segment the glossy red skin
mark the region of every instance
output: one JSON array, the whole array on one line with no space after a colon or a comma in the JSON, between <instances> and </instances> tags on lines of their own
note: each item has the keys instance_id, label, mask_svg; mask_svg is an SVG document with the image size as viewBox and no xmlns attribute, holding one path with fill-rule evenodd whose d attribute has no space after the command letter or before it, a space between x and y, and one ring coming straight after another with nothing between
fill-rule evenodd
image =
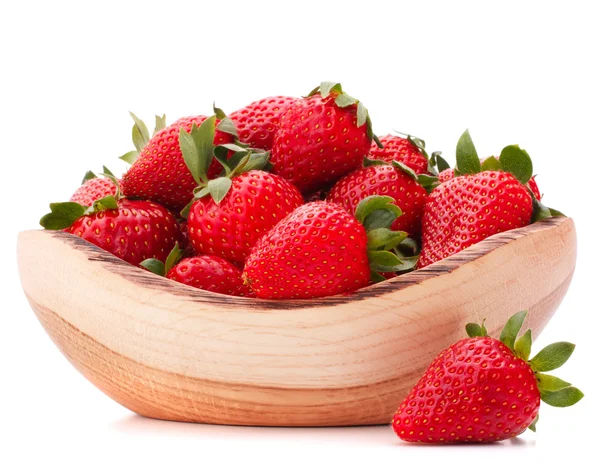
<instances>
[{"instance_id":1,"label":"glossy red skin","mask_svg":"<svg viewBox=\"0 0 600 470\"><path fill-rule=\"evenodd\" d=\"M71 202L76 202L84 206L92 206L94 202L107 196L111 195L115 195L117 187L109 178L92 178L83 183L73 194L70 199Z\"/></svg>"},{"instance_id":2,"label":"glossy red skin","mask_svg":"<svg viewBox=\"0 0 600 470\"><path fill-rule=\"evenodd\" d=\"M378 138L384 147L380 149L374 141L371 146L368 158L374 160L379 160L387 162L398 161L404 164L413 170L418 174L423 174L428 172L428 163L427 159L415 145L405 138L388 134Z\"/></svg>"},{"instance_id":3,"label":"glossy red skin","mask_svg":"<svg viewBox=\"0 0 600 470\"><path fill-rule=\"evenodd\" d=\"M181 127L190 133L193 124L200 126L207 116L193 116L180 119L171 125L165 128L152 137L130 169L124 175L122 181L122 191L127 197L141 199L149 199L177 212L184 208L193 197L192 191L197 185L186 165L179 144L179 134ZM213 144L218 145L233 142L233 136L216 130ZM215 158L209 169L209 177L213 178L219 175L222 168Z\"/></svg>"},{"instance_id":4,"label":"glossy red skin","mask_svg":"<svg viewBox=\"0 0 600 470\"><path fill-rule=\"evenodd\" d=\"M339 180L333 187L329 193L327 200L342 206L353 216L358 205L362 199L372 195L388 196L394 198L395 203L404 213L392 224L391 229L405 231L411 236L418 235L421 229L420 225L425 203L428 195L426 190L403 171L390 165L378 165L359 169Z\"/></svg>"},{"instance_id":5,"label":"glossy red skin","mask_svg":"<svg viewBox=\"0 0 600 470\"><path fill-rule=\"evenodd\" d=\"M279 126L280 116L290 104L298 100L299 98L283 96L274 96L265 98L254 102L245 107L230 114L229 116L236 126L240 141L249 144L251 147L266 150L271 150L275 133Z\"/></svg>"},{"instance_id":6,"label":"glossy red skin","mask_svg":"<svg viewBox=\"0 0 600 470\"><path fill-rule=\"evenodd\" d=\"M280 126L274 138L271 160L273 167L272 171L293 183L304 193L312 192L323 188L333 183L346 174L360 167L365 156L369 153L370 143L366 123L357 128L356 105L340 108L334 103L335 97L333 94L323 99L320 95L299 99L287 107L280 120Z\"/></svg>"},{"instance_id":7,"label":"glossy red skin","mask_svg":"<svg viewBox=\"0 0 600 470\"><path fill-rule=\"evenodd\" d=\"M509 173L498 171L486 171L477 174L460 176L441 184L432 191L427 200L422 221L422 248L417 268L421 268L454 254L492 235L529 224L532 216L533 202L529 191Z\"/></svg>"},{"instance_id":8,"label":"glossy red skin","mask_svg":"<svg viewBox=\"0 0 600 470\"><path fill-rule=\"evenodd\" d=\"M227 295L246 297L256 297L251 289L243 284L241 270L229 262L216 256L208 255L201 255L184 259L175 266L168 272L166 277L176 281L196 288Z\"/></svg>"},{"instance_id":9,"label":"glossy red skin","mask_svg":"<svg viewBox=\"0 0 600 470\"><path fill-rule=\"evenodd\" d=\"M92 215L83 216L74 222L66 231L76 235L92 243L126 261L137 266L144 260L148 258L155 258L164 262L175 244L180 241L180 231L175 217L165 208L155 203L146 201L120 200L118 209L102 211Z\"/></svg>"},{"instance_id":10,"label":"glossy red skin","mask_svg":"<svg viewBox=\"0 0 600 470\"><path fill-rule=\"evenodd\" d=\"M259 298L272 299L304 299L321 297L351 292L366 286L370 283L370 271L367 253L367 239L365 229L357 220L336 204L321 201L304 204L280 222L256 244L247 260L244 268L243 277Z\"/></svg>"},{"instance_id":11,"label":"glossy red skin","mask_svg":"<svg viewBox=\"0 0 600 470\"><path fill-rule=\"evenodd\" d=\"M537 416L540 404L540 395L534 373L527 363L513 354L508 347L495 338L477 337L461 340L439 354L413 389L400 405L392 421L392 426L397 435L405 441L431 443L480 442L498 441L514 437L524 432Z\"/></svg>"},{"instance_id":12,"label":"glossy red skin","mask_svg":"<svg viewBox=\"0 0 600 470\"><path fill-rule=\"evenodd\" d=\"M439 173L438 178L440 183L450 180L454 177L454 169L449 168ZM537 200L541 200L541 195L537 184L533 175L529 181L528 181L527 185L532 191L534 195Z\"/></svg>"},{"instance_id":13,"label":"glossy red skin","mask_svg":"<svg viewBox=\"0 0 600 470\"><path fill-rule=\"evenodd\" d=\"M293 185L279 176L256 169L233 178L231 188L225 197L219 204L215 203L211 196L206 196L192 204L188 218L188 227L190 240L196 252L215 255L242 266L255 243L278 222L303 203L302 195Z\"/></svg>"}]
</instances>

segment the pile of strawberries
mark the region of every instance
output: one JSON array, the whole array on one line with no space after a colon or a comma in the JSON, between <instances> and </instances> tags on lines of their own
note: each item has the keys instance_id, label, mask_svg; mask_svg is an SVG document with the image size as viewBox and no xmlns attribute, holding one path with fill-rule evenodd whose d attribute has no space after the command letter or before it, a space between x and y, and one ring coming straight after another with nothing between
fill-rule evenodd
<instances>
[{"instance_id":1,"label":"pile of strawberries","mask_svg":"<svg viewBox=\"0 0 600 470\"><path fill-rule=\"evenodd\" d=\"M280 97L264 98L228 115L216 107L212 116L185 116L167 127L164 116L158 117L152 137L145 124L134 115L133 138L135 149L120 157L132 165L120 179L105 169L99 177L90 172L68 202L51 204L51 211L40 222L45 229L66 230L133 264L194 287L228 295L274 299L306 299L347 293L415 269L423 268L499 232L520 227L541 219L562 214L542 206L529 155L515 144L505 147L498 156L480 160L468 132L460 138L456 151L457 166L453 170L437 151L429 157L421 139L398 135L374 136L369 113L362 103L343 91L339 83L324 82L304 98Z\"/></svg>"}]
</instances>

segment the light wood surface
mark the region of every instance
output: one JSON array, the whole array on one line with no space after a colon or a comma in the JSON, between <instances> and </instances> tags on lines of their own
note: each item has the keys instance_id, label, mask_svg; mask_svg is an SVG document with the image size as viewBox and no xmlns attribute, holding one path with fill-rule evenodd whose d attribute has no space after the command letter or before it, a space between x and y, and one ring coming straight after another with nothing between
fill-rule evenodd
<instances>
[{"instance_id":1,"label":"light wood surface","mask_svg":"<svg viewBox=\"0 0 600 470\"><path fill-rule=\"evenodd\" d=\"M559 306L572 278L576 257L576 233L571 218L553 218L490 238L439 263L348 295L305 301L269 301L228 297L190 288L129 265L80 238L60 232L36 231L21 232L18 242L18 260L23 289L37 317L60 350L79 371L107 395L138 414L162 419L226 424L300 426L380 424L389 422L396 408L436 354L463 335L465 322L479 322L484 318L491 334L497 334L508 317L521 309L531 310L526 324L537 336Z\"/></svg>"}]
</instances>

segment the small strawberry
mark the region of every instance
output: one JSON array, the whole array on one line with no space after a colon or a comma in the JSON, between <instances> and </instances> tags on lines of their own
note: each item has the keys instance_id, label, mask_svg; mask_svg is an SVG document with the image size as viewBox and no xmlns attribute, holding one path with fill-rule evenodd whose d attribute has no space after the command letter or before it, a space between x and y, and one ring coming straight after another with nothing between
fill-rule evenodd
<instances>
[{"instance_id":1,"label":"small strawberry","mask_svg":"<svg viewBox=\"0 0 600 470\"><path fill-rule=\"evenodd\" d=\"M155 203L147 201L119 200L111 195L94 202L92 206L88 207L72 202L50 204L51 212L40 219L40 224L47 229L64 230L86 240L136 266L149 257L164 261L180 236L179 228L175 217L165 208Z\"/></svg>"},{"instance_id":2,"label":"small strawberry","mask_svg":"<svg viewBox=\"0 0 600 470\"><path fill-rule=\"evenodd\" d=\"M237 129L240 141L247 144L251 147L259 149L268 150L272 149L274 135L279 126L280 116L290 104L298 100L298 98L283 96L276 96L262 99L254 102L245 107L228 115L235 125Z\"/></svg>"},{"instance_id":3,"label":"small strawberry","mask_svg":"<svg viewBox=\"0 0 600 470\"><path fill-rule=\"evenodd\" d=\"M485 325L467 324L467 332L470 337L456 342L437 356L417 384L400 405L392 421L392 427L400 439L411 442L433 443L482 442L498 441L515 437L529 428L535 431L540 403L540 399L551 406L564 407L577 403L583 396L582 392L561 379L544 373L557 368L564 364L573 352L575 345L565 342L554 343L544 348L533 358L529 359L532 342L531 329L518 339L516 339L527 312L523 311L511 316L498 339L488 337Z\"/></svg>"},{"instance_id":4,"label":"small strawberry","mask_svg":"<svg viewBox=\"0 0 600 470\"><path fill-rule=\"evenodd\" d=\"M110 177L97 177L93 172L88 171L84 177L82 184L74 193L70 198L70 202L75 202L85 206L92 206L94 202L107 196L113 196L117 194L117 186ZM104 172L110 176L113 175L104 166Z\"/></svg>"},{"instance_id":5,"label":"small strawberry","mask_svg":"<svg viewBox=\"0 0 600 470\"><path fill-rule=\"evenodd\" d=\"M417 180L417 175L409 168L398 162L393 162L389 164L375 164L356 170L340 179L333 187L329 193L327 200L340 205L346 209L350 214L354 214L359 203L366 197L376 195L393 197L394 203L402 210L402 214L392 225L390 229L404 231L411 236L419 234L422 215L427 197L427 192Z\"/></svg>"},{"instance_id":6,"label":"small strawberry","mask_svg":"<svg viewBox=\"0 0 600 470\"><path fill-rule=\"evenodd\" d=\"M192 192L196 184L183 159L178 137L181 129L189 133L194 125L201 126L207 120L207 116L193 116L180 119L168 127L158 128L152 138L149 138L148 130L142 122L133 115L135 120L134 131L134 141L139 152L139 156L130 158L132 165L122 178L122 186L124 194L129 198L150 199L163 205L175 211L181 210L190 200L193 196ZM220 120L214 133L214 144L224 144L233 142L235 134L235 129L231 120L227 119L221 110L215 109ZM222 168L216 163L207 171L211 177L217 176ZM133 152L120 158L125 158Z\"/></svg>"},{"instance_id":7,"label":"small strawberry","mask_svg":"<svg viewBox=\"0 0 600 470\"><path fill-rule=\"evenodd\" d=\"M403 137L389 134L378 138L384 148L380 148L375 142L372 143L369 154L367 158L373 160L377 160L389 163L393 161L399 161L411 169L418 174L423 174L428 172L428 157L425 151L425 143L421 140L411 136Z\"/></svg>"},{"instance_id":8,"label":"small strawberry","mask_svg":"<svg viewBox=\"0 0 600 470\"><path fill-rule=\"evenodd\" d=\"M304 193L312 192L332 184L346 174L360 167L364 157L368 154L373 136L370 117L363 104L342 91L341 84L325 82L309 94L307 98L299 99L288 106L281 118L280 126L274 137L271 162L273 166L272 171L293 183Z\"/></svg>"},{"instance_id":9,"label":"small strawberry","mask_svg":"<svg viewBox=\"0 0 600 470\"><path fill-rule=\"evenodd\" d=\"M458 142L457 149L457 168L454 172L460 174L436 187L430 194L426 203L422 221L422 250L417 267L421 268L460 251L492 235L529 224L530 222L562 213L547 208L534 198L526 184L532 176L532 165L530 157L526 152L515 145L504 147L498 161L492 158L481 164L467 130ZM491 159L496 167L501 169L483 171Z\"/></svg>"},{"instance_id":10,"label":"small strawberry","mask_svg":"<svg viewBox=\"0 0 600 470\"><path fill-rule=\"evenodd\" d=\"M389 230L389 226L401 212L390 197L373 196L365 199L358 205L355 218L337 204L320 201L302 205L276 225L256 244L246 262L243 273L244 282L251 286L257 297L271 299L306 299L348 293L366 286L373 280L378 281L385 279L379 272L394 272L413 269L415 258L402 260L389 251L397 247L406 237L406 233Z\"/></svg>"},{"instance_id":11,"label":"small strawberry","mask_svg":"<svg viewBox=\"0 0 600 470\"><path fill-rule=\"evenodd\" d=\"M195 197L184 212L188 212L188 227L190 240L196 252L218 256L236 264L242 265L256 242L279 221L303 203L302 196L292 184L279 176L261 170L268 162L268 152L258 152L234 145L213 147L210 129L204 134L202 128L194 128L188 133L182 130L180 134L180 140L184 158L198 186L194 191ZM225 169L225 175L216 179L210 179L206 172L215 156ZM233 155L227 160L226 153L233 150Z\"/></svg>"},{"instance_id":12,"label":"small strawberry","mask_svg":"<svg viewBox=\"0 0 600 470\"><path fill-rule=\"evenodd\" d=\"M154 259L147 259L140 264L155 274L166 277L170 279L199 289L228 295L246 297L254 297L254 293L242 281L242 273L236 266L221 258L211 255L201 255L181 259L184 254L177 243L164 262Z\"/></svg>"}]
</instances>

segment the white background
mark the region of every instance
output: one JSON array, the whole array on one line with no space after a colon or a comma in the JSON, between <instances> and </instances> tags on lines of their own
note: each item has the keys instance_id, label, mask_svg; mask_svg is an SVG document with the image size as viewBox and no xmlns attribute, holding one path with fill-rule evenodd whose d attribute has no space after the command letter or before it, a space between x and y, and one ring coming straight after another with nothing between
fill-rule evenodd
<instances>
[{"instance_id":1,"label":"white background","mask_svg":"<svg viewBox=\"0 0 600 470\"><path fill-rule=\"evenodd\" d=\"M261 2L70 2L2 2L0 9L0 69L1 242L5 263L1 274L1 302L0 468L271 468L358 468L457 467L465 461L496 469L514 465L556 468L592 452L597 436L597 348L599 260L597 182L600 122L599 25L593 2L327 2L323 1ZM86 170L108 165L114 172L124 169L115 158L131 149L129 110L150 121L155 113L166 113L170 122L183 115L209 113L214 99L226 112L273 94L304 95L322 80L337 80L369 107L377 134L396 129L423 137L431 150L441 150L452 161L456 139L467 126L482 156L498 152L506 144L518 143L531 154L545 202L575 218L578 231L578 265L569 294L537 344L569 339L579 346L560 376L578 385L587 395L576 407L564 410L543 406L537 434L529 432L507 444L484 446L427 447L402 444L387 427L323 429L259 429L168 423L139 418L101 394L69 365L42 330L21 293L15 261L16 232L35 227L51 201L68 199Z\"/></svg>"}]
</instances>

